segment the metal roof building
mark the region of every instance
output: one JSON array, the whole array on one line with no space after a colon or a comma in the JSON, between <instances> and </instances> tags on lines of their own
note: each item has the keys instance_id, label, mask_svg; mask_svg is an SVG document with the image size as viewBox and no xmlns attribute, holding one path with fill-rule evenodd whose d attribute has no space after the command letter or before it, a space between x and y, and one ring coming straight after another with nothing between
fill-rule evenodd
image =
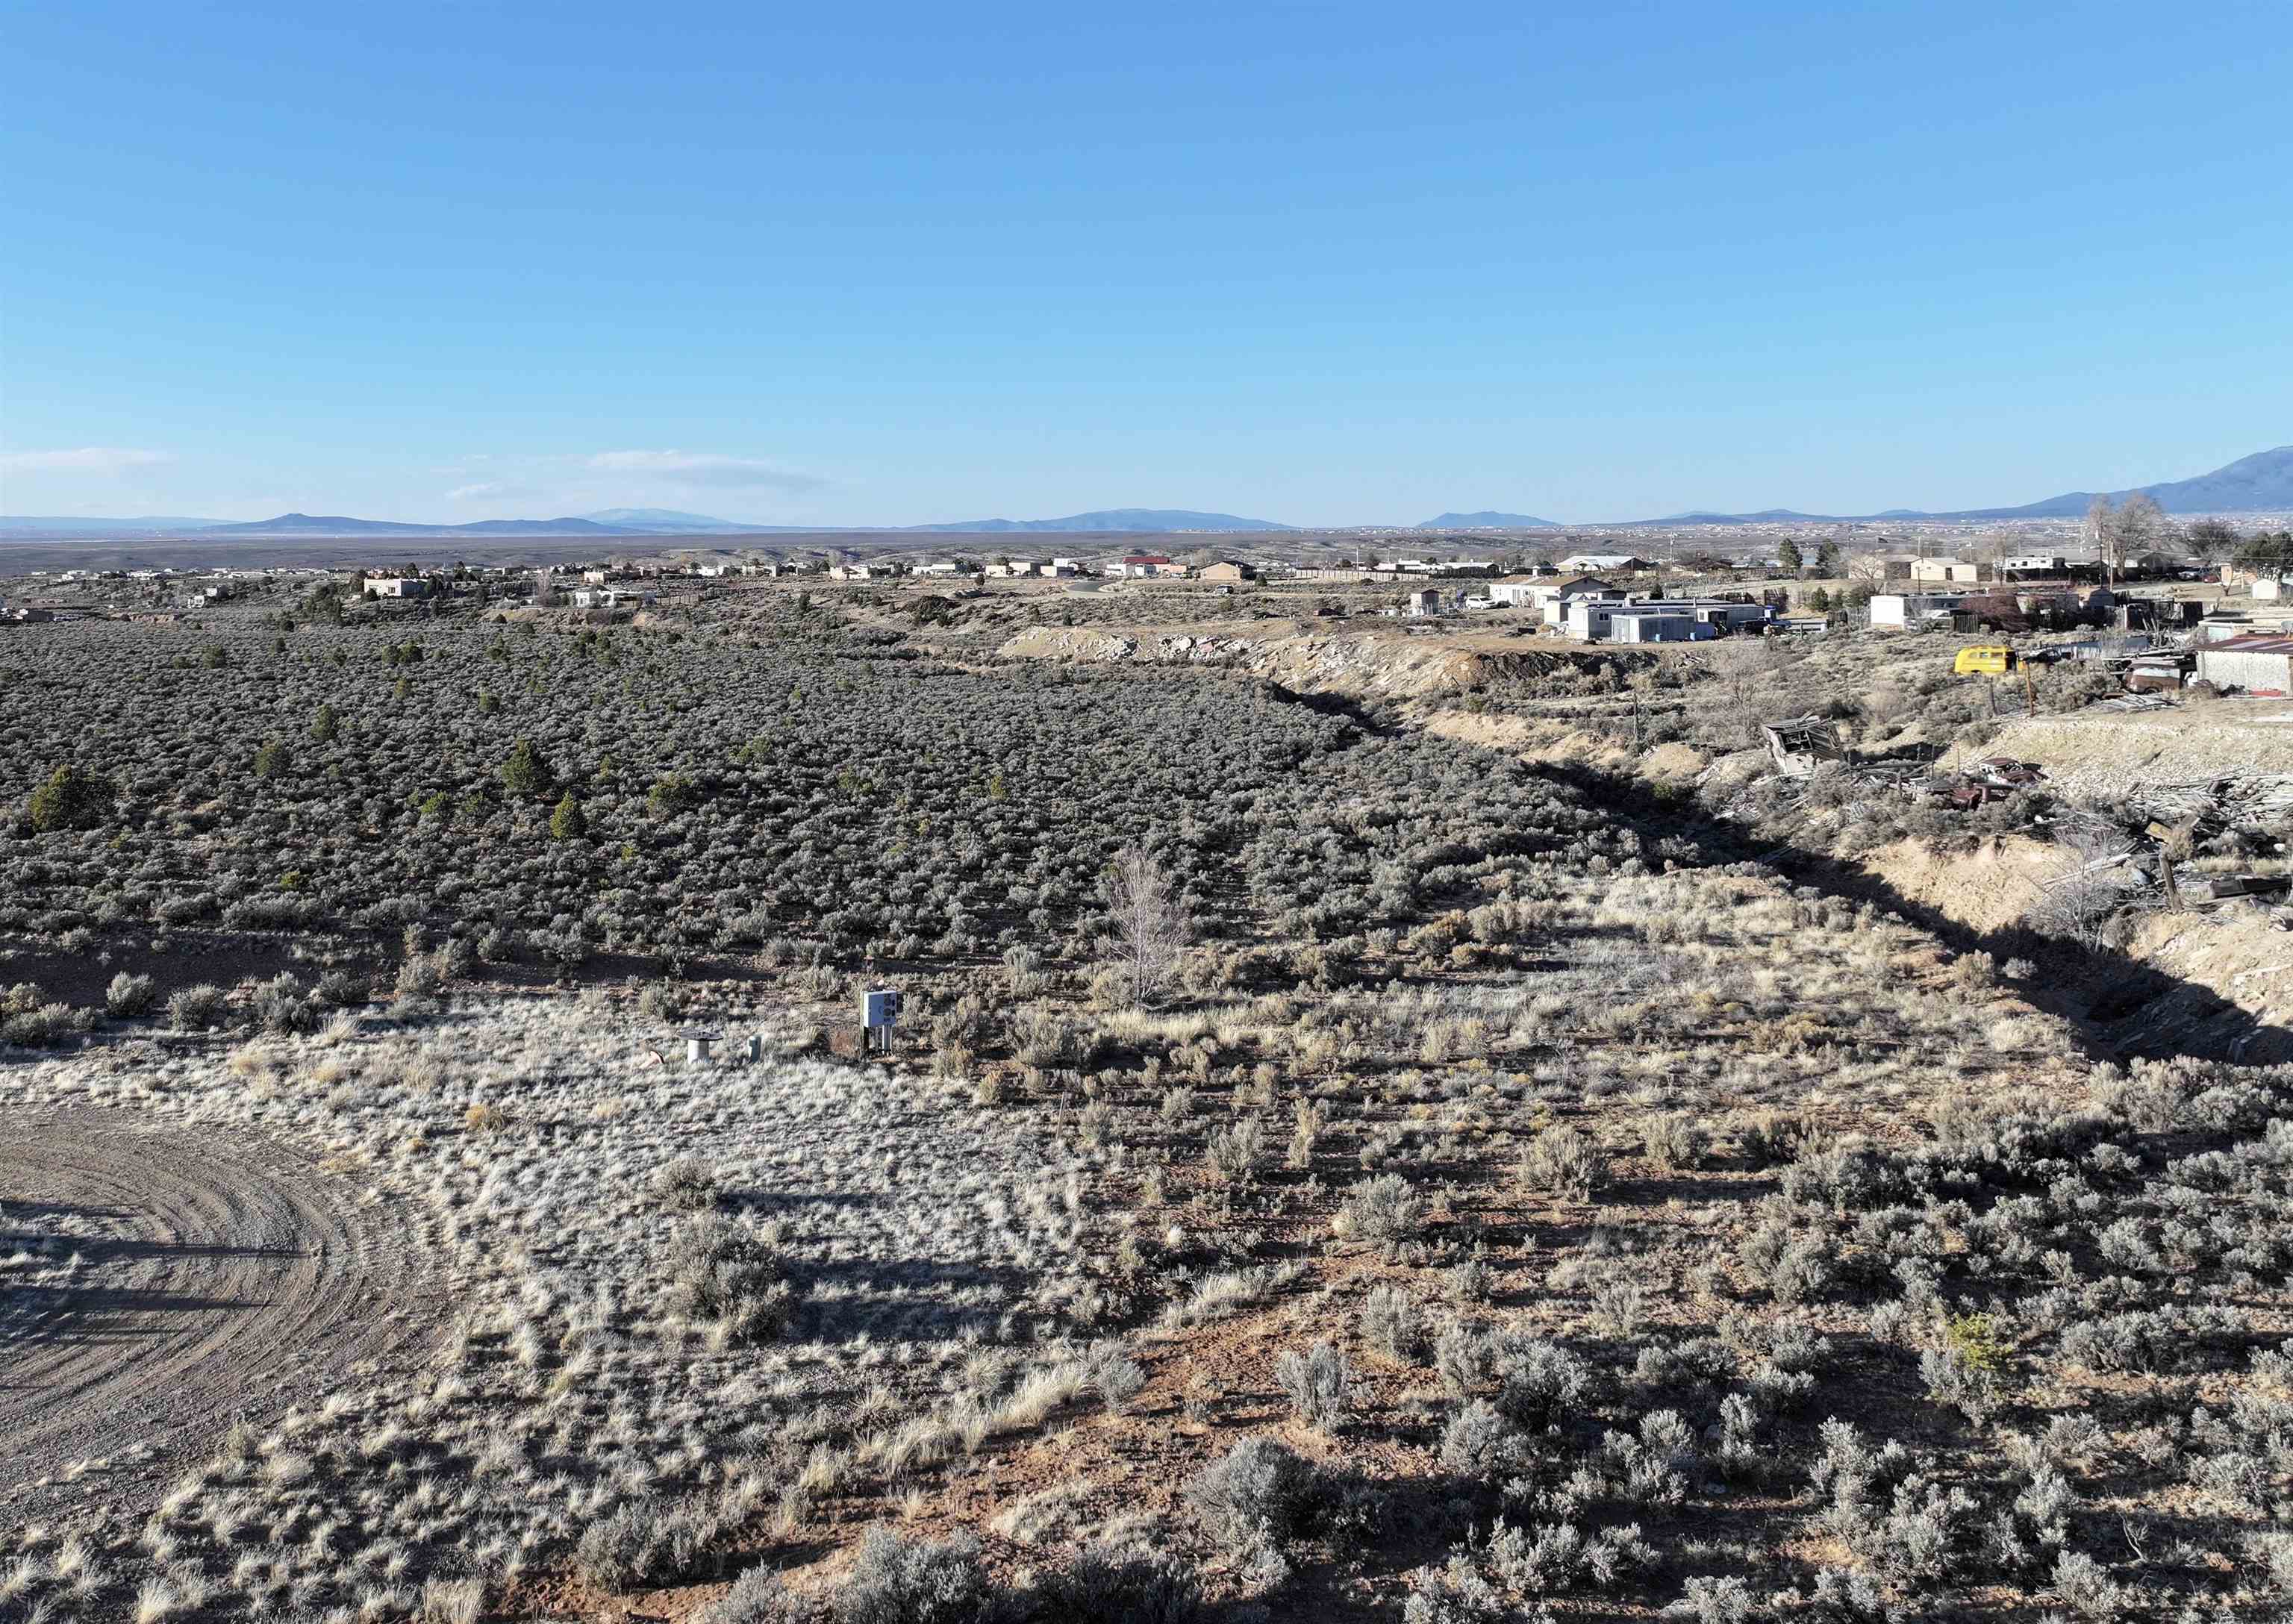
<instances>
[{"instance_id":1,"label":"metal roof building","mask_svg":"<svg viewBox=\"0 0 2293 1624\"><path fill-rule=\"evenodd\" d=\"M2254 695L2293 696L2293 635L2249 634L2200 646L2196 652L2197 678L2223 689L2239 689Z\"/></svg>"}]
</instances>

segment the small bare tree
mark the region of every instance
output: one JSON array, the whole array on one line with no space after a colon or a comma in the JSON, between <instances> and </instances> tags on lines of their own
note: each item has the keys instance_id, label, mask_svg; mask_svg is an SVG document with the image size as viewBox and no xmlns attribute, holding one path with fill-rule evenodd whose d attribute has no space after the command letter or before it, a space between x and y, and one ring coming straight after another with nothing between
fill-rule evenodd
<instances>
[{"instance_id":1,"label":"small bare tree","mask_svg":"<svg viewBox=\"0 0 2293 1624\"><path fill-rule=\"evenodd\" d=\"M1133 1002L1144 1005L1170 981L1192 935L1192 921L1163 868L1142 843L1133 842L1119 852L1106 874L1104 892L1115 925L1110 948L1129 983Z\"/></svg>"},{"instance_id":2,"label":"small bare tree","mask_svg":"<svg viewBox=\"0 0 2293 1624\"><path fill-rule=\"evenodd\" d=\"M2173 526L2154 497L2139 490L2127 497L2118 513L2118 566L2121 572L2129 562L2137 562L2143 553L2163 551L2173 536Z\"/></svg>"},{"instance_id":3,"label":"small bare tree","mask_svg":"<svg viewBox=\"0 0 2293 1624\"><path fill-rule=\"evenodd\" d=\"M2110 941L2114 921L2140 898L2118 872L2135 849L2135 842L2114 820L2086 807L2062 808L2053 829L2054 839L2065 852L2057 869L2025 912L2023 923L2045 933L2074 941L2089 951L2097 951Z\"/></svg>"},{"instance_id":4,"label":"small bare tree","mask_svg":"<svg viewBox=\"0 0 2293 1624\"><path fill-rule=\"evenodd\" d=\"M2107 495L2096 495L2090 505L2084 526L2087 542L2094 548L2096 557L2108 572L2108 579L2114 584L2122 567L2126 548L2126 539L2119 513L2114 510Z\"/></svg>"},{"instance_id":5,"label":"small bare tree","mask_svg":"<svg viewBox=\"0 0 2293 1624\"><path fill-rule=\"evenodd\" d=\"M2188 527L2184 537L2184 545L2190 556L2209 570L2219 558L2234 553L2243 538L2234 526L2217 518L2200 518Z\"/></svg>"},{"instance_id":6,"label":"small bare tree","mask_svg":"<svg viewBox=\"0 0 2293 1624\"><path fill-rule=\"evenodd\" d=\"M2113 511L2107 496L2095 496L2087 513L2086 529L2113 586L2122 576L2129 561L2143 553L2159 550L2168 538L2171 526L2156 500L2146 493L2138 491L2129 494L2122 505Z\"/></svg>"}]
</instances>

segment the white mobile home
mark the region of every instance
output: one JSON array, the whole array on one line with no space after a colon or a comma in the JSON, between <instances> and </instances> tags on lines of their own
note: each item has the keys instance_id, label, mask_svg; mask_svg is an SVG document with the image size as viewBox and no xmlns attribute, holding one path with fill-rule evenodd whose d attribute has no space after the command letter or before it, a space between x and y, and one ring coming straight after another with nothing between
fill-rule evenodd
<instances>
[{"instance_id":1,"label":"white mobile home","mask_svg":"<svg viewBox=\"0 0 2293 1624\"><path fill-rule=\"evenodd\" d=\"M1678 606L1626 605L1616 608L1608 617L1609 641L1626 644L1703 641L1717 635L1714 628L1689 611Z\"/></svg>"},{"instance_id":2,"label":"white mobile home","mask_svg":"<svg viewBox=\"0 0 2293 1624\"><path fill-rule=\"evenodd\" d=\"M1962 592L1876 594L1869 601L1869 623L1873 629L1908 629L1929 623L1939 610L1946 617L1958 609L1973 594Z\"/></svg>"}]
</instances>

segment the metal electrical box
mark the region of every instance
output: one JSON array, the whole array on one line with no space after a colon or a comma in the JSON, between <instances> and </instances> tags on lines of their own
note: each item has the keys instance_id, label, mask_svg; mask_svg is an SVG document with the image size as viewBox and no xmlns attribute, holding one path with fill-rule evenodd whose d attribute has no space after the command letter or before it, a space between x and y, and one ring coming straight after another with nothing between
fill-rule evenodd
<instances>
[{"instance_id":1,"label":"metal electrical box","mask_svg":"<svg viewBox=\"0 0 2293 1624\"><path fill-rule=\"evenodd\" d=\"M868 1049L871 1052L888 1052L892 1049L894 1029L902 1006L903 996L899 991L887 989L870 989L862 994L863 1021Z\"/></svg>"}]
</instances>

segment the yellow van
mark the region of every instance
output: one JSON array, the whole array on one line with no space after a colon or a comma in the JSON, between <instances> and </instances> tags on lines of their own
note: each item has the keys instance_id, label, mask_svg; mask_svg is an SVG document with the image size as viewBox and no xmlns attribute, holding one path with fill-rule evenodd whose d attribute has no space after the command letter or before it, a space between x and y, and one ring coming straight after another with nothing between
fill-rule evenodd
<instances>
[{"instance_id":1,"label":"yellow van","mask_svg":"<svg viewBox=\"0 0 2293 1624\"><path fill-rule=\"evenodd\" d=\"M1961 649L1956 657L1954 669L1956 675L2003 675L2015 668L2016 658L2012 647L2004 645L1974 645Z\"/></svg>"}]
</instances>

